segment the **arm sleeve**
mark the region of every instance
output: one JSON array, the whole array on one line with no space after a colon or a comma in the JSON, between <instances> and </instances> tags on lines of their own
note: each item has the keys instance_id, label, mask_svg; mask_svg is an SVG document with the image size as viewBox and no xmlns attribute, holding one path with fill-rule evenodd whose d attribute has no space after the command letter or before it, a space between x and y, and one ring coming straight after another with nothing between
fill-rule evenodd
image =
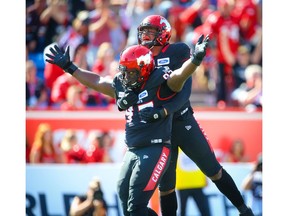
<instances>
[{"instance_id":1,"label":"arm sleeve","mask_svg":"<svg viewBox=\"0 0 288 216\"><path fill-rule=\"evenodd\" d=\"M179 110L189 99L191 94L192 84L192 77L190 76L185 83L182 90L178 93L164 105L163 106L169 114L173 113ZM189 46L188 46L184 43L180 43L180 45L176 47L179 49L176 51L178 54L178 60L179 64L176 68L180 68L185 61L191 57L191 51Z\"/></svg>"}]
</instances>

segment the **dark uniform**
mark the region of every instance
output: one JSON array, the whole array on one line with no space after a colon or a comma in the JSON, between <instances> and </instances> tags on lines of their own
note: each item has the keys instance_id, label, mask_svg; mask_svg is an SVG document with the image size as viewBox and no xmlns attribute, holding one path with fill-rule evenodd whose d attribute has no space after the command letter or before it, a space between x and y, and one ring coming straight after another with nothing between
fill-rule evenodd
<instances>
[{"instance_id":1,"label":"dark uniform","mask_svg":"<svg viewBox=\"0 0 288 216\"><path fill-rule=\"evenodd\" d=\"M160 191L167 191L175 188L176 180L176 166L178 154L178 145L186 155L195 162L202 172L209 176L213 176L220 170L221 166L217 160L204 133L203 129L201 129L193 115L193 110L190 104L189 98L191 94L192 82L191 76L186 82L181 92L180 92L171 100L163 106L167 109L168 113L173 113L172 136L171 142L172 144L172 152L170 165L162 179L159 186ZM154 56L156 66L168 66L173 71L181 67L186 60L190 58L190 48L184 43L178 42L180 43L169 44L164 47L159 55Z\"/></svg>"},{"instance_id":2,"label":"dark uniform","mask_svg":"<svg viewBox=\"0 0 288 216\"><path fill-rule=\"evenodd\" d=\"M222 192L241 213L240 215L253 215L251 209L246 207L244 200L233 179L226 171L216 159L214 152L204 131L199 125L193 115L193 110L190 104L189 98L191 93L192 77L186 81L186 82L181 92L180 92L171 100L162 106L167 110L169 114L173 113L171 142L172 146L171 151L171 161L168 168L159 184L159 191L169 191L175 188L176 180L176 166L178 154L178 145L186 155L195 162L200 169L206 176L211 177L216 176L222 168L221 178L216 180L212 180L221 193ZM158 56L154 56L156 66L168 66L173 71L181 67L184 62L190 57L190 49L185 43L175 43L164 46L161 52ZM161 196L160 200L162 209L162 215L166 215L170 216L175 215L174 209L177 209L177 203L176 196L172 194L165 196Z\"/></svg>"},{"instance_id":3,"label":"dark uniform","mask_svg":"<svg viewBox=\"0 0 288 216\"><path fill-rule=\"evenodd\" d=\"M117 188L124 214L125 215L148 215L148 203L165 171L170 161L171 134L172 124L172 115L152 123L147 123L140 120L139 111L146 107L157 107L161 106L168 100L175 95L167 85L166 81L171 72L169 68L164 67L154 69L148 80L138 92L138 100L137 104L130 107L125 111L126 120L125 139L128 149L124 157ZM118 74L114 78L112 86L116 89L116 99L123 98L124 90Z\"/></svg>"}]
</instances>

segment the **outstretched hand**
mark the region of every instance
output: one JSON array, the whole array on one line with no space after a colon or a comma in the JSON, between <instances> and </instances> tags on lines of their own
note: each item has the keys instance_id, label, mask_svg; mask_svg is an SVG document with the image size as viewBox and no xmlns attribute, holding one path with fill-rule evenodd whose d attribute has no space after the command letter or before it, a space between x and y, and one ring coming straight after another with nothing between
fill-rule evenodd
<instances>
[{"instance_id":1,"label":"outstretched hand","mask_svg":"<svg viewBox=\"0 0 288 216\"><path fill-rule=\"evenodd\" d=\"M209 39L210 41L209 35L206 36L204 40L204 35L202 34L199 38L197 43L196 43L194 51L192 55L192 63L198 66L200 65L206 54L206 50L208 45Z\"/></svg>"},{"instance_id":2,"label":"outstretched hand","mask_svg":"<svg viewBox=\"0 0 288 216\"><path fill-rule=\"evenodd\" d=\"M76 66L71 62L70 57L69 50L69 46L67 46L65 52L63 53L59 47L57 46L59 45L54 45L54 48L52 47L49 49L53 55L52 55L48 53L44 54L50 59L44 59L49 63L54 64L58 66L66 72L70 73L71 75L77 70L77 66Z\"/></svg>"}]
</instances>

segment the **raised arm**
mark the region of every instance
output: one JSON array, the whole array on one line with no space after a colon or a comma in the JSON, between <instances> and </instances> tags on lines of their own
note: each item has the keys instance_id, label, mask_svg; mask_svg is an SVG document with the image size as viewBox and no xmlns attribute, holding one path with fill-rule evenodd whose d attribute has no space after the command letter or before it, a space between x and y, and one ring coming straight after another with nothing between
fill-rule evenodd
<instances>
[{"instance_id":1,"label":"raised arm","mask_svg":"<svg viewBox=\"0 0 288 216\"><path fill-rule=\"evenodd\" d=\"M115 92L113 87L112 86L112 79L102 77L97 74L93 72L82 69L78 67L70 60L69 47L68 45L64 53L63 53L57 45L55 45L55 46L50 48L51 54L47 53L45 55L50 59L44 59L49 63L54 64L58 66L62 69L67 73L71 74L73 76L80 82L84 85L96 91L104 94L109 96L113 98L115 98Z\"/></svg>"},{"instance_id":2,"label":"raised arm","mask_svg":"<svg viewBox=\"0 0 288 216\"><path fill-rule=\"evenodd\" d=\"M204 40L204 35L201 35L198 40L193 53L191 59L187 60L182 66L182 67L172 72L169 79L168 78L167 83L170 89L175 92L180 92L182 89L186 80L194 73L197 68L201 63L206 54L206 51L209 40L209 35L207 35Z\"/></svg>"}]
</instances>

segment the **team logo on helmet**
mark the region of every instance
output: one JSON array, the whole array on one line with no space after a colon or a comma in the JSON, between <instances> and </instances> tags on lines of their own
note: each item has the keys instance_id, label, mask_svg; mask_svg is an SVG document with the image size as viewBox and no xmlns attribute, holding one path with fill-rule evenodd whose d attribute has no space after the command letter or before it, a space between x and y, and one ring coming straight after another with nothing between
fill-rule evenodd
<instances>
[{"instance_id":1,"label":"team logo on helmet","mask_svg":"<svg viewBox=\"0 0 288 216\"><path fill-rule=\"evenodd\" d=\"M141 55L141 56L137 58L137 64L139 65L144 63L144 65L149 65L151 61L151 52L150 52L145 55Z\"/></svg>"},{"instance_id":2,"label":"team logo on helmet","mask_svg":"<svg viewBox=\"0 0 288 216\"><path fill-rule=\"evenodd\" d=\"M163 17L161 17L160 21L160 25L164 27L166 30L167 31L171 31L171 27L168 21Z\"/></svg>"}]
</instances>

